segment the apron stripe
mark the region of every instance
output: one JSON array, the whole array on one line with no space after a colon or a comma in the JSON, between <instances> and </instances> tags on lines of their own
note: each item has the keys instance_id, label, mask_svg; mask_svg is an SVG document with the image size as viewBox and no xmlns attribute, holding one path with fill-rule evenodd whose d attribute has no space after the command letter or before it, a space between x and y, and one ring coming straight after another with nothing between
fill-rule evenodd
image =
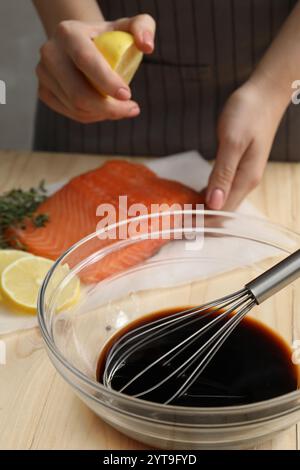
<instances>
[{"instance_id":1,"label":"apron stripe","mask_svg":"<svg viewBox=\"0 0 300 470\"><path fill-rule=\"evenodd\" d=\"M182 68L179 71L179 79L180 107L180 112L178 113L177 120L178 118L177 130L180 136L180 147L185 148L185 140L184 131L183 120L186 120L186 102L185 89L184 82L182 74ZM174 21L175 36L176 58L176 63L184 63L182 60L180 48L180 30L178 22L178 4L177 0L174 0L174 7L172 8ZM186 9L188 3L185 6Z\"/></svg>"},{"instance_id":2,"label":"apron stripe","mask_svg":"<svg viewBox=\"0 0 300 470\"><path fill-rule=\"evenodd\" d=\"M300 131L300 105L291 104L287 112L286 117L286 134L287 142L286 157L288 161L300 161L299 129ZM288 5L289 3L289 10L290 12L297 2L297 0L289 0Z\"/></svg>"},{"instance_id":3,"label":"apron stripe","mask_svg":"<svg viewBox=\"0 0 300 470\"><path fill-rule=\"evenodd\" d=\"M213 69L215 84L215 101L214 99L215 107L215 121L217 122L218 117L219 113L220 101L220 86L219 75L218 52L217 44L216 27L215 8L215 4L214 0L211 0L211 24L212 28L213 46L213 51L214 69Z\"/></svg>"},{"instance_id":4,"label":"apron stripe","mask_svg":"<svg viewBox=\"0 0 300 470\"><path fill-rule=\"evenodd\" d=\"M252 63L251 70L254 69L256 61L255 58L255 24L254 5L254 0L250 0L250 9L251 29L251 53Z\"/></svg>"},{"instance_id":5,"label":"apron stripe","mask_svg":"<svg viewBox=\"0 0 300 470\"><path fill-rule=\"evenodd\" d=\"M232 39L231 37L232 43L232 51L233 71L233 78L234 88L238 88L238 82L237 59L236 46L237 48L236 21L235 15L236 13L235 2L234 0L230 0L230 7L231 19L232 29L231 27L232 35Z\"/></svg>"},{"instance_id":6,"label":"apron stripe","mask_svg":"<svg viewBox=\"0 0 300 470\"><path fill-rule=\"evenodd\" d=\"M162 65L159 65L159 73L160 79L162 86L162 92L159 98L161 100L162 108L162 154L166 156L169 152L167 136L167 123L169 108L168 109L167 92L167 82L166 78L165 69ZM161 35L161 28L157 26L157 33L156 46L158 53L160 61L162 62L162 51L161 44L162 40ZM154 15L153 15L156 19L158 26L160 23L160 9L158 3L159 0L154 0Z\"/></svg>"},{"instance_id":7,"label":"apron stripe","mask_svg":"<svg viewBox=\"0 0 300 470\"><path fill-rule=\"evenodd\" d=\"M194 54L194 58L196 65L197 63L200 68L201 62L199 48L199 36L197 16L196 0L192 0L191 4L192 26L193 34ZM200 111L202 104L202 88L203 90L202 80L199 80L198 86L195 86L198 97L195 97L196 107L196 114L195 118L198 125L196 132L196 148L201 148L202 146L201 132L202 122L202 117Z\"/></svg>"},{"instance_id":8,"label":"apron stripe","mask_svg":"<svg viewBox=\"0 0 300 470\"><path fill-rule=\"evenodd\" d=\"M147 112L147 124L145 130L146 130L145 135L145 147L147 154L151 154L152 153L151 149L150 136L152 124L152 114L151 103L149 95L150 82L149 81L147 67L143 67L144 81L144 85L145 101ZM138 14L140 14L144 13L144 9L141 1L140 0L136 0L137 6L137 10Z\"/></svg>"},{"instance_id":9,"label":"apron stripe","mask_svg":"<svg viewBox=\"0 0 300 470\"><path fill-rule=\"evenodd\" d=\"M118 128L115 122L111 125L112 129L111 131L112 133L112 153L116 154L115 153L117 152L118 132ZM105 19L113 19L115 13L117 16L117 10L113 15L112 10L112 8L115 3L116 2L107 2L107 13L106 11L107 18Z\"/></svg>"}]
</instances>

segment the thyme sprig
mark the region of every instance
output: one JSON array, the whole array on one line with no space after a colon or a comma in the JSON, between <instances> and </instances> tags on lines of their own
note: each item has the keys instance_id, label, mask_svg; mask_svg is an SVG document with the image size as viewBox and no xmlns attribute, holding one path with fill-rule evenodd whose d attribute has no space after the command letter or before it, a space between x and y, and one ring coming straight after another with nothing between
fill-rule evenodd
<instances>
[{"instance_id":1,"label":"thyme sprig","mask_svg":"<svg viewBox=\"0 0 300 470\"><path fill-rule=\"evenodd\" d=\"M12 241L7 234L7 229L11 227L25 227L24 222L25 224L26 219L31 219L33 224L37 227L43 227L48 222L49 218L47 214L41 214L35 215L35 212L41 203L47 198L44 180L42 181L38 187L29 189L30 190L14 189L1 195L0 196L0 249L4 249L9 247Z\"/></svg>"}]
</instances>

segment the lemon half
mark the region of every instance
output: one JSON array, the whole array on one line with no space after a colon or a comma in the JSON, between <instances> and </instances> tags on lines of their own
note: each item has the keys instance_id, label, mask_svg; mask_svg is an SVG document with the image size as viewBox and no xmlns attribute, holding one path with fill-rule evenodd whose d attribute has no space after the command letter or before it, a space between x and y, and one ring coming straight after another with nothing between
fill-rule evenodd
<instances>
[{"instance_id":1,"label":"lemon half","mask_svg":"<svg viewBox=\"0 0 300 470\"><path fill-rule=\"evenodd\" d=\"M33 256L17 259L3 270L1 277L1 287L3 298L11 305L19 310L29 313L36 313L37 309L37 305L38 293L47 273L53 265L53 261L44 258ZM59 294L57 309L60 310L68 307L77 301L80 291L80 282L78 278L72 277ZM58 267L52 279L52 284L49 285L49 291L51 295L51 285L54 290L65 277L69 269L67 266Z\"/></svg>"},{"instance_id":2,"label":"lemon half","mask_svg":"<svg viewBox=\"0 0 300 470\"><path fill-rule=\"evenodd\" d=\"M94 39L95 45L105 58L113 70L122 77L125 83L129 84L136 72L143 58L143 53L136 47L133 36L129 33L121 31L111 31L102 34Z\"/></svg>"}]
</instances>

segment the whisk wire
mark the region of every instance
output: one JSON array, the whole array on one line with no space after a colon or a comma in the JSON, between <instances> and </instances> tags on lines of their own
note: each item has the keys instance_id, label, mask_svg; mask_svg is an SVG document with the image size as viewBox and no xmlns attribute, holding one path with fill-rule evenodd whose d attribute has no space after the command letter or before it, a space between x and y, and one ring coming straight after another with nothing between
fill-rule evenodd
<instances>
[{"instance_id":1,"label":"whisk wire","mask_svg":"<svg viewBox=\"0 0 300 470\"><path fill-rule=\"evenodd\" d=\"M189 324L194 322L201 321L208 317L212 313L209 309L213 309L217 312L216 306L222 305L222 310L238 299L243 299L249 292L244 288L230 296L226 296L216 301L204 304L201 308L192 308L173 315L171 319L164 318L156 320L149 325L144 325L125 335L121 338L121 342L117 341L111 350L106 360L106 366L104 376L104 383L109 387L110 379L128 358L142 345L150 344L153 339L156 340L176 331L180 328L183 321L185 322L189 319ZM214 323L210 323L191 336L193 337L213 327ZM226 314L230 313L240 305L236 304L230 311L225 312ZM222 319L222 313L215 320L215 324ZM177 349L188 341L189 337L187 340L180 344L175 348ZM114 363L112 362L117 352L118 360ZM128 348L128 343L135 341L133 345ZM147 340L144 341L143 336L148 333ZM145 368L141 373L142 374L150 369ZM155 332L160 328L159 335ZM125 353L121 354L122 349L125 349ZM136 341L140 336L140 339L137 343ZM200 315L198 315L202 312L207 312ZM112 363L112 369L109 367ZM136 378L140 377L139 373ZM157 363L153 363L153 366ZM126 387L130 385L128 383Z\"/></svg>"},{"instance_id":2,"label":"whisk wire","mask_svg":"<svg viewBox=\"0 0 300 470\"><path fill-rule=\"evenodd\" d=\"M150 364L138 373L118 391L123 392L146 373L160 363L169 358L167 363L174 360L177 356L181 354L192 344L221 321L227 316L228 316L238 309L244 302L244 298L247 292L245 291L239 301L234 303L231 302L231 308L222 313L225 303L222 307L220 314L218 308L214 311L216 315L211 321L198 330L193 333ZM218 336L212 336L210 340L205 343L199 351L197 351L191 356L179 367L167 376L164 380L159 382L149 389L145 390L142 394L148 393L169 380L183 368L186 366L186 368L195 362L199 356L199 352L202 354L210 345L212 341L222 333L223 327L217 332ZM106 377L106 384L110 383L112 378L116 372L118 368L122 367L122 363L139 348L140 344L137 344L135 348L131 348L127 355L123 355L114 365L115 366ZM212 315L211 311L207 314ZM200 319L204 317L201 314ZM170 354L173 356L169 359Z\"/></svg>"},{"instance_id":3,"label":"whisk wire","mask_svg":"<svg viewBox=\"0 0 300 470\"><path fill-rule=\"evenodd\" d=\"M223 327L227 326L228 329L225 329L225 331L207 354L200 363L194 370L183 385L164 403L169 404L175 399L179 396L183 395L193 384L198 378L221 347L228 337L245 316L252 308L256 304L252 299L249 304L242 309L236 316L232 317L234 320L228 328L229 323Z\"/></svg>"},{"instance_id":4,"label":"whisk wire","mask_svg":"<svg viewBox=\"0 0 300 470\"><path fill-rule=\"evenodd\" d=\"M220 344L220 348L223 343L220 342L224 335L224 340L225 342L227 330L230 330L229 335L231 332L230 326L232 326L232 330L237 325L242 318L247 312L242 315L240 314L244 312L244 308L241 311L229 319L229 321L223 325L220 329L203 344L200 348L178 367L167 376L163 379L146 390L135 395L136 398L141 397L151 392L160 387L165 383L175 376L181 371L181 375L185 369L187 370L210 346L211 344L221 336L219 340L212 348L207 355L202 359L200 363L193 372L190 377L193 377L194 375L201 366L206 367L207 364L204 365L204 362L210 357L210 361L219 348L217 349L215 348ZM125 389L150 369L152 365L156 365L153 363L145 369L140 373L138 374L119 391L124 393ZM188 379L182 386L179 390L190 380ZM160 357L156 362L156 364L160 361ZM179 393L175 395L177 397ZM198 373L200 374L202 370ZM224 330L225 332L223 336Z\"/></svg>"},{"instance_id":5,"label":"whisk wire","mask_svg":"<svg viewBox=\"0 0 300 470\"><path fill-rule=\"evenodd\" d=\"M184 351L188 347L201 337L205 333L207 332L226 317L229 316L238 308L244 303L244 299L243 299L238 302L234 304L227 310L223 312L224 308L224 305L221 309L217 309L213 312L209 311L208 315L212 315L212 313L215 313L216 317L198 331L199 335L194 334L190 337L191 341L178 351L172 356L172 360L173 360Z\"/></svg>"},{"instance_id":6,"label":"whisk wire","mask_svg":"<svg viewBox=\"0 0 300 470\"><path fill-rule=\"evenodd\" d=\"M174 389L170 393L164 387L161 391L169 396L164 402L168 404L185 394L202 373L226 340L249 311L256 305L260 304L295 280L300 277L300 250L297 251L278 263L262 274L245 285L243 289L219 299L201 306L179 312L167 318L162 318L143 325L126 334L115 343L107 357L103 378L103 384L112 389L113 380L116 373L126 362L128 358L146 345L151 355L155 348L155 341L159 340L158 345L165 344L160 340L169 334L165 347L170 349L163 353L131 378L126 384L119 387L119 392L128 391L128 387L141 378L145 379L137 387L134 397L145 397L151 392L159 393L163 385L175 377ZM209 318L211 314L213 319L191 334L190 326L197 322ZM197 346L196 341L200 339L223 319L224 323L220 328L212 331L212 335L204 338ZM154 366L163 363L160 372L168 374L159 379L155 379ZM188 358L184 357L180 363L181 355L186 349L192 345ZM176 335L170 336L181 328L184 335ZM140 386L147 383L147 389L140 391ZM152 372L147 379L145 375L148 371ZM170 372L169 366L174 369Z\"/></svg>"},{"instance_id":7,"label":"whisk wire","mask_svg":"<svg viewBox=\"0 0 300 470\"><path fill-rule=\"evenodd\" d=\"M225 296L220 299L204 304L200 307L193 307L177 313L173 314L171 318L160 318L151 322L151 327L147 324L141 326L125 334L122 338L122 348L123 346L123 341L127 340L129 342L134 340L141 335L146 334L149 329L154 330L160 327L161 323L162 324L167 326L178 321L182 319L186 320L189 316L197 314L209 309L217 306L224 303L224 307L227 307L226 301L228 301L228 304L246 294L247 290L244 288L231 295ZM112 357L119 343L118 341L111 349L108 359Z\"/></svg>"}]
</instances>

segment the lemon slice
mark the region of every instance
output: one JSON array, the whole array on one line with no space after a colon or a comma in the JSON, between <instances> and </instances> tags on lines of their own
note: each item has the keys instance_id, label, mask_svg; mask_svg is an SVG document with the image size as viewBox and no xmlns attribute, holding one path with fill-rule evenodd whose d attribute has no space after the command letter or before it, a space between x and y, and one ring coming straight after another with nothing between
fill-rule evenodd
<instances>
[{"instance_id":1,"label":"lemon slice","mask_svg":"<svg viewBox=\"0 0 300 470\"><path fill-rule=\"evenodd\" d=\"M142 52L136 47L133 36L129 33L120 31L111 31L102 34L94 39L95 45L105 58L110 65L112 69L122 77L125 83L129 84L136 72L142 60L143 56Z\"/></svg>"},{"instance_id":2,"label":"lemon slice","mask_svg":"<svg viewBox=\"0 0 300 470\"><path fill-rule=\"evenodd\" d=\"M17 260L5 268L1 276L1 287L3 298L12 306L27 313L36 313L37 309L37 302L39 290L45 277L49 270L53 266L53 262L44 258L31 256L23 258ZM73 277L62 290L59 295L57 309L67 308L78 299L80 290L80 283L78 279ZM55 288L65 278L68 267L64 266L57 269L55 275L52 280L52 288ZM49 284L49 289L51 293L51 287Z\"/></svg>"},{"instance_id":3,"label":"lemon slice","mask_svg":"<svg viewBox=\"0 0 300 470\"><path fill-rule=\"evenodd\" d=\"M26 252L18 250L12 250L6 249L8 250L0 250L0 277L5 268L8 266L13 262L21 258L27 257L32 255ZM1 299L1 291L0 293L0 301Z\"/></svg>"},{"instance_id":4,"label":"lemon slice","mask_svg":"<svg viewBox=\"0 0 300 470\"><path fill-rule=\"evenodd\" d=\"M0 250L0 276L3 271L8 265L17 260L21 258L32 256L31 254L23 251L17 250L12 250L6 249L4 250Z\"/></svg>"}]
</instances>

